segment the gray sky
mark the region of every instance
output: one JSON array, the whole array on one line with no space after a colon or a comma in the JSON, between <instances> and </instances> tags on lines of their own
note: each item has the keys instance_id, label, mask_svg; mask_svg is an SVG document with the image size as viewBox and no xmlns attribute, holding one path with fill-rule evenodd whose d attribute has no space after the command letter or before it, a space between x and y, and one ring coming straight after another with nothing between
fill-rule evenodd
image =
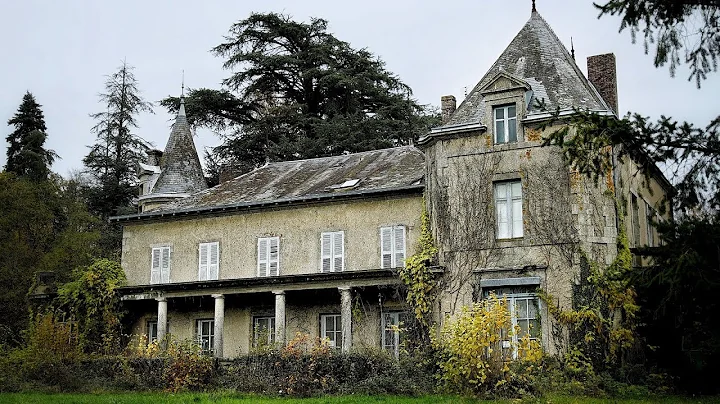
<instances>
[{"instance_id":1,"label":"gray sky","mask_svg":"<svg viewBox=\"0 0 720 404\"><path fill-rule=\"evenodd\" d=\"M232 23L245 18L252 12L283 12L305 22L311 17L327 18L332 33L356 48L366 48L385 61L388 68L414 89L414 95L421 103L438 105L441 95L454 94L461 102L466 86L470 91L530 17L531 0L493 1L464 0L446 1L342 1L316 0L299 2L268 0L257 2L230 0L174 1L125 0L120 2L80 0L5 0L0 3L0 51L3 57L0 67L0 132L3 143L0 165L5 166L7 145L3 140L12 129L4 124L16 111L26 90L30 90L43 107L49 134L47 145L61 156L52 169L62 175L82 167L82 159L95 138L90 129L94 123L87 114L104 110L96 95L103 90L105 76L115 71L124 58L134 67L143 97L153 102L180 92L181 72L184 68L186 87L219 88L221 80L231 73L222 69L222 60L212 56L208 51L222 41ZM632 45L629 32L618 33L619 17L605 17L599 21L591 1L537 0L537 9L568 48L572 35L579 67L586 73L586 56L610 52L615 53L618 65L619 106L621 112L633 111L656 118L663 114L704 126L719 113L716 102L720 87L720 73L712 74L699 91L693 82L687 82L687 69L678 70L677 77L671 78L666 68L654 69L651 56L644 55L642 42ZM171 117L163 108L155 107L155 115L145 114L139 116L137 134L163 150L167 139ZM212 133L200 130L196 139L198 149L219 144L219 139Z\"/></svg>"}]
</instances>

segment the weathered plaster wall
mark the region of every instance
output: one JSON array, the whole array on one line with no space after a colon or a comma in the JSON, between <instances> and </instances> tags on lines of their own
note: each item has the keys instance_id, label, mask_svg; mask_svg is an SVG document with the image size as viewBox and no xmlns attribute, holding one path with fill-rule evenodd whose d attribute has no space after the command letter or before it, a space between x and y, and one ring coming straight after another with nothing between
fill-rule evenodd
<instances>
[{"instance_id":1,"label":"weathered plaster wall","mask_svg":"<svg viewBox=\"0 0 720 404\"><path fill-rule=\"evenodd\" d=\"M198 280L198 243L218 241L220 246L220 260L219 279L256 277L257 272L257 237L280 236L280 275L315 273L320 271L320 239L322 231L345 231L345 271L375 269L380 267L380 227L391 225L404 225L408 228L406 248L407 255L411 254L419 231L419 222L422 209L422 199L419 195L392 199L379 199L318 205L215 217L206 217L183 220L125 225L123 235L122 265L126 273L129 285L150 284L151 248L155 246L171 245L171 261L170 282L189 282Z\"/></svg>"}]
</instances>

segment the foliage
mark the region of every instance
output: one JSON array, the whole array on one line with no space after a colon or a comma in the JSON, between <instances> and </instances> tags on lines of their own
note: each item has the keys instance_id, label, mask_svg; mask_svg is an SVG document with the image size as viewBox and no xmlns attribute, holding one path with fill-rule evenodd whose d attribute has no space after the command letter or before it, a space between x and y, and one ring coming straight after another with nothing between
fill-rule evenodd
<instances>
[{"instance_id":1,"label":"foliage","mask_svg":"<svg viewBox=\"0 0 720 404\"><path fill-rule=\"evenodd\" d=\"M622 16L620 30L629 29L634 42L639 31L644 37L645 53L648 53L651 44L655 46L654 64L658 67L668 64L673 77L678 66L686 62L690 67L689 81L694 78L698 87L711 71L717 71L717 63L720 56L720 6L717 1L673 0L610 0L602 5L594 4L600 11L600 18L605 14ZM684 58L680 58L684 48Z\"/></svg>"},{"instance_id":2,"label":"foliage","mask_svg":"<svg viewBox=\"0 0 720 404\"><path fill-rule=\"evenodd\" d=\"M145 142L130 131L137 127L136 116L143 112L152 112L152 104L142 99L138 87L138 83L133 73L133 67L124 62L116 72L108 76L105 85L105 93L100 93L100 99L106 108L104 112L95 113L90 116L98 122L91 130L97 134L97 142L90 147L90 151L83 161L88 173L94 178L94 184L86 190L90 210L104 218L119 213L121 208L129 206L134 194L135 170L138 162L142 162Z\"/></svg>"},{"instance_id":3,"label":"foliage","mask_svg":"<svg viewBox=\"0 0 720 404\"><path fill-rule=\"evenodd\" d=\"M573 309L564 310L558 306L552 296L544 292L540 294L554 320L570 330L570 347L565 356L565 364L571 372L576 373L580 379L594 372L620 368L624 359L637 342L637 314L640 309L636 301L636 293L629 276L633 259L628 244L624 223L621 219L618 226L619 232L616 243L617 255L613 262L606 268L601 268L582 251L580 258L580 282L573 289Z\"/></svg>"},{"instance_id":4,"label":"foliage","mask_svg":"<svg viewBox=\"0 0 720 404\"><path fill-rule=\"evenodd\" d=\"M98 259L90 266L77 268L74 272L72 281L61 286L58 291L58 304L78 323L80 334L80 340L87 352L94 352L111 353L119 348L122 315L119 296L115 290L125 284L125 273L118 263L105 259Z\"/></svg>"},{"instance_id":5,"label":"foliage","mask_svg":"<svg viewBox=\"0 0 720 404\"><path fill-rule=\"evenodd\" d=\"M440 372L439 379L445 390L456 394L478 396L491 394L512 396L532 394L534 374L539 370L538 366L542 353L539 342L532 340L526 335L513 342L513 336L518 334L520 330L512 327L511 316L506 300L492 295L486 301L469 307L465 306L455 318L448 318L433 343L438 351ZM512 363L512 354L516 350L520 366Z\"/></svg>"},{"instance_id":6,"label":"foliage","mask_svg":"<svg viewBox=\"0 0 720 404\"><path fill-rule=\"evenodd\" d=\"M205 354L200 346L193 341L171 342L167 349L167 354L171 360L165 370L164 374L168 384L168 390L175 392L189 390L202 390L206 389L214 369L212 358Z\"/></svg>"},{"instance_id":7,"label":"foliage","mask_svg":"<svg viewBox=\"0 0 720 404\"><path fill-rule=\"evenodd\" d=\"M28 91L24 96L21 104L16 114L8 121L8 125L13 125L15 129L6 139L8 143L6 171L12 172L21 177L25 177L37 181L46 180L50 172L50 167L57 156L54 151L43 148L47 138L46 127L42 110L32 94Z\"/></svg>"},{"instance_id":8,"label":"foliage","mask_svg":"<svg viewBox=\"0 0 720 404\"><path fill-rule=\"evenodd\" d=\"M406 259L405 266L399 269L399 275L407 289L406 301L413 310L417 320L422 326L427 327L432 310L432 305L434 298L432 293L434 289L435 285L434 277L430 270L431 263L436 257L438 250L435 245L430 227L430 221L426 208L423 208L421 219L421 226L419 239L415 254Z\"/></svg>"},{"instance_id":9,"label":"foliage","mask_svg":"<svg viewBox=\"0 0 720 404\"><path fill-rule=\"evenodd\" d=\"M411 90L397 76L386 70L383 62L365 49L356 50L327 31L328 23L322 19L312 18L309 23L298 22L285 15L274 13L255 13L232 25L225 42L212 49L214 54L225 59L224 67L234 73L223 81L224 90L196 89L188 92L186 107L189 120L196 125L207 127L222 133L224 142L213 151L219 159L240 166L241 171L247 171L268 162L336 155L402 145L425 133L428 127L439 123L438 114L427 112L411 98ZM162 105L173 112L178 106L177 98L169 97L162 101Z\"/></svg>"}]
</instances>

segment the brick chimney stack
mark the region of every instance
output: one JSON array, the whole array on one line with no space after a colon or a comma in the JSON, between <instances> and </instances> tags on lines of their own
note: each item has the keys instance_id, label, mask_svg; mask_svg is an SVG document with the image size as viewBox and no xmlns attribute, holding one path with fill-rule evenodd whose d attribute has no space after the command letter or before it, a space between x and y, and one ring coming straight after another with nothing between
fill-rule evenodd
<instances>
[{"instance_id":1,"label":"brick chimney stack","mask_svg":"<svg viewBox=\"0 0 720 404\"><path fill-rule=\"evenodd\" d=\"M617 85L616 62L615 55L611 53L587 57L588 77L589 81L593 84L599 93L614 112L618 115L618 94Z\"/></svg>"},{"instance_id":2,"label":"brick chimney stack","mask_svg":"<svg viewBox=\"0 0 720 404\"><path fill-rule=\"evenodd\" d=\"M452 115L456 109L456 98L452 95L441 96L441 110L442 124L447 123Z\"/></svg>"}]
</instances>

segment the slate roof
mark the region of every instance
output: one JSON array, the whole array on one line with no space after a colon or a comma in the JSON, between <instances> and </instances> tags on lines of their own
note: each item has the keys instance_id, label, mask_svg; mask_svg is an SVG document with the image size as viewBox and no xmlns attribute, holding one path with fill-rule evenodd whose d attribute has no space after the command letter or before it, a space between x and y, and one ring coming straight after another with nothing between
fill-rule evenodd
<instances>
[{"instance_id":1,"label":"slate roof","mask_svg":"<svg viewBox=\"0 0 720 404\"><path fill-rule=\"evenodd\" d=\"M190 194L207 189L207 186L193 138L185 113L184 100L181 99L181 105L160 163L161 172L150 194Z\"/></svg>"},{"instance_id":2,"label":"slate roof","mask_svg":"<svg viewBox=\"0 0 720 404\"><path fill-rule=\"evenodd\" d=\"M425 159L423 152L412 146L399 147L330 157L269 163L262 167L214 187L185 198L158 207L152 212L171 211L187 211L222 206L268 202L298 200L309 197L342 196L346 194L355 195L414 187L422 189L424 182Z\"/></svg>"},{"instance_id":3,"label":"slate roof","mask_svg":"<svg viewBox=\"0 0 720 404\"><path fill-rule=\"evenodd\" d=\"M498 73L503 72L529 84L536 99L545 98L546 111L554 111L558 106L561 110L576 107L599 111L611 111L599 94L582 73L565 47L547 23L538 12L533 11L530 19L457 109L444 126L451 126L484 123L485 101L481 91ZM528 115L543 112L534 107L535 101L531 100Z\"/></svg>"}]
</instances>

